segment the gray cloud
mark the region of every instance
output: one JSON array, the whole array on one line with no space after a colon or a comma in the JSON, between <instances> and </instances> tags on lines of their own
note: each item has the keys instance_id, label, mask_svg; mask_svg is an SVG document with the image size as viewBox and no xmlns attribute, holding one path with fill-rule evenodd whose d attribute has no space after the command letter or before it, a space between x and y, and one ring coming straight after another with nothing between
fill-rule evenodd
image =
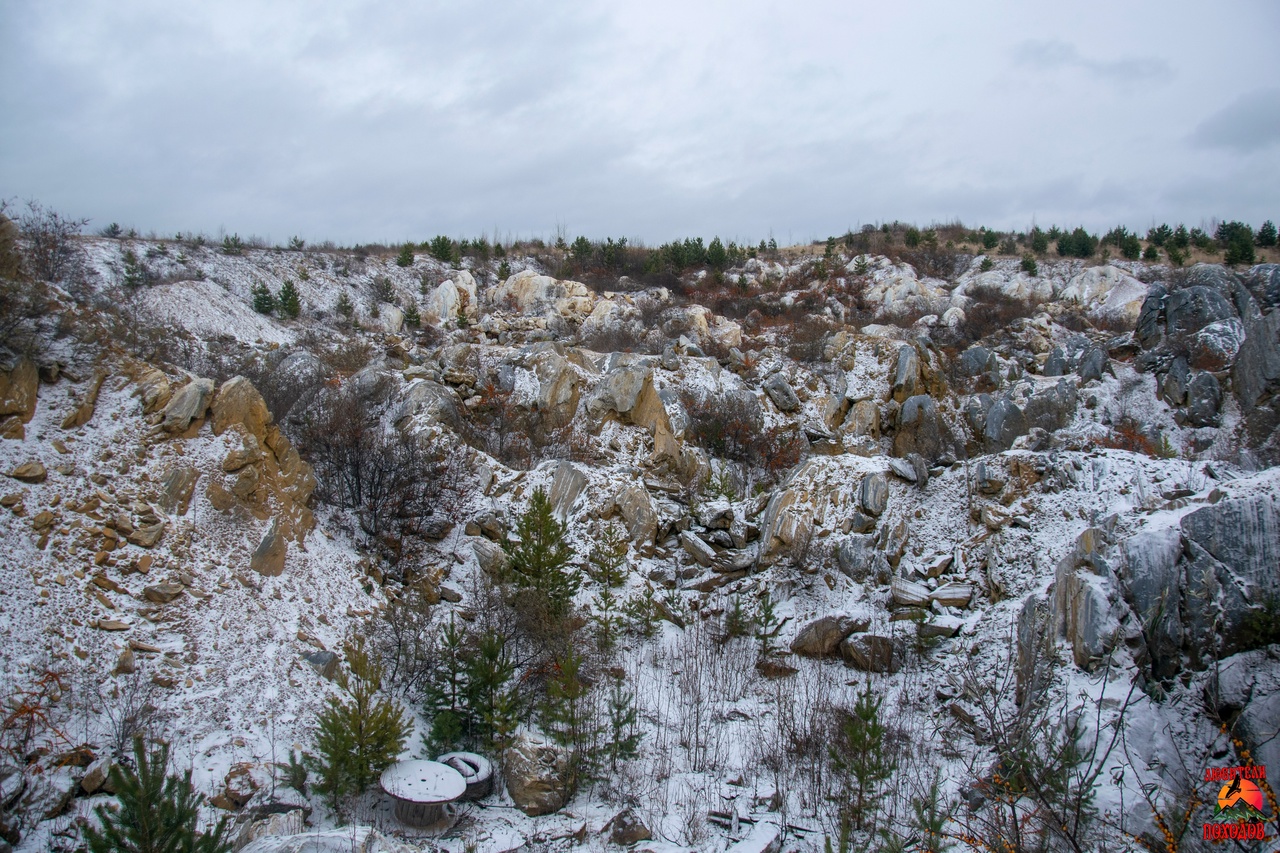
<instances>
[{"instance_id":1,"label":"gray cloud","mask_svg":"<svg viewBox=\"0 0 1280 853\"><path fill-rule=\"evenodd\" d=\"M1141 10L1089 0L1070 18L1026 8L1014 19L1000 0L871 7L820 0L786 8L765 0L655 0L642 6L591 0L572 5L532 0L482 12L468 5L282 0L267 7L241 0L210 6L176 6L155 0L49 3L13 0L0 31L0 74L16 83L0 90L0 197L36 197L73 215L165 232L197 230L345 241L424 239L434 234L550 235L558 225L591 236L620 235L656 242L690 234L748 239L824 236L865 221L962 219L1001 228L1070 221L1097 228L1161 218L1275 218L1267 201L1228 176L1224 155L1263 151L1270 132L1227 110L1197 131L1187 122L1187 104L1213 103L1241 80L1274 78L1278 65L1265 22L1280 16L1249 0L1204 19L1189 0L1174 0L1154 23ZM1197 49L1178 56L1168 46L1191 40ZM1172 179L1200 195L1168 191Z\"/></svg>"},{"instance_id":2,"label":"gray cloud","mask_svg":"<svg viewBox=\"0 0 1280 853\"><path fill-rule=\"evenodd\" d=\"M1280 87L1254 91L1239 97L1230 104L1204 119L1190 135L1190 141L1196 145L1209 148L1222 148L1237 152L1250 153L1270 148L1280 143Z\"/></svg>"},{"instance_id":3,"label":"gray cloud","mask_svg":"<svg viewBox=\"0 0 1280 853\"><path fill-rule=\"evenodd\" d=\"M1014 55L1019 64L1051 70L1080 70L1101 78L1122 82L1133 82L1172 77L1174 72L1167 61L1154 57L1128 57L1108 60L1088 59L1074 45L1058 40L1028 40L1017 45Z\"/></svg>"}]
</instances>

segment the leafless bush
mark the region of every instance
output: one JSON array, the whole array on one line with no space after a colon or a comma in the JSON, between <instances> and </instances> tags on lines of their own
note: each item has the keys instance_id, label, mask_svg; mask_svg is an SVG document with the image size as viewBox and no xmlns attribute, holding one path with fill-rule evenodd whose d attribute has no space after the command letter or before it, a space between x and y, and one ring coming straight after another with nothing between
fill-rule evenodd
<instances>
[{"instance_id":1,"label":"leafless bush","mask_svg":"<svg viewBox=\"0 0 1280 853\"><path fill-rule=\"evenodd\" d=\"M150 678L145 676L140 669L128 674L119 676L104 685L101 695L101 708L108 727L108 747L115 756L127 758L135 737L146 736L155 722L158 709L155 703L157 688Z\"/></svg>"},{"instance_id":2,"label":"leafless bush","mask_svg":"<svg viewBox=\"0 0 1280 853\"><path fill-rule=\"evenodd\" d=\"M391 566L399 563L423 536L440 522L448 522L448 509L458 504L466 490L466 475L458 454L447 453L444 447L405 433L385 433L377 417L376 403L351 389L342 389L323 398L305 417L298 431L299 450L312 462L317 479L317 498L352 511L362 532L379 547Z\"/></svg>"},{"instance_id":3,"label":"leafless bush","mask_svg":"<svg viewBox=\"0 0 1280 853\"><path fill-rule=\"evenodd\" d=\"M28 200L26 204L26 212L19 216L17 223L25 245L25 265L29 274L42 281L54 283L64 283L72 294L83 295L88 281L89 272L83 250L77 238L88 219L73 220L45 207L35 200Z\"/></svg>"},{"instance_id":4,"label":"leafless bush","mask_svg":"<svg viewBox=\"0 0 1280 853\"><path fill-rule=\"evenodd\" d=\"M383 665L385 684L394 688L411 701L421 701L435 658L437 628L431 621L431 597L422 581L406 584L380 613L369 621L366 629L371 651Z\"/></svg>"}]
</instances>

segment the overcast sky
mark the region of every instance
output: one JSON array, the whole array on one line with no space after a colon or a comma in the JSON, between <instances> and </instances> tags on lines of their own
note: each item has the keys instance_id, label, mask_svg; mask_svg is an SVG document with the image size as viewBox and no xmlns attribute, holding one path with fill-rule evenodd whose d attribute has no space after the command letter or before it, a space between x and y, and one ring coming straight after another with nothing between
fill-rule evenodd
<instances>
[{"instance_id":1,"label":"overcast sky","mask_svg":"<svg viewBox=\"0 0 1280 853\"><path fill-rule=\"evenodd\" d=\"M453 236L625 236L654 243L685 235L788 242L839 234L862 223L899 219L1025 229L1032 223L1146 228L1154 222L1280 219L1280 9L1276 0L1005 2L799 2L674 0L551 2L237 2L3 0L0 11L0 198L37 199L67 214L160 232L191 231L348 242Z\"/></svg>"}]
</instances>

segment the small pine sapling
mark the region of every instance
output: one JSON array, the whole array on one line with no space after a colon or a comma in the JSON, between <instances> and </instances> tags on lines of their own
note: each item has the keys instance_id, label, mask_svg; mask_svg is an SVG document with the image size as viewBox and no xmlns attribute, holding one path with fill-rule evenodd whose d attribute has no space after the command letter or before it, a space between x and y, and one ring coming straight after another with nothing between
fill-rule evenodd
<instances>
[{"instance_id":1,"label":"small pine sapling","mask_svg":"<svg viewBox=\"0 0 1280 853\"><path fill-rule=\"evenodd\" d=\"M506 541L505 547L509 556L512 579L517 586L532 588L545 595L550 614L557 618L566 616L580 584L579 574L569 565L575 553L567 540L567 526L555 518L551 503L544 489L540 487L534 491L528 508L517 521L518 542Z\"/></svg>"},{"instance_id":2,"label":"small pine sapling","mask_svg":"<svg viewBox=\"0 0 1280 853\"><path fill-rule=\"evenodd\" d=\"M340 294L335 306L335 311L341 316L349 321L353 318L355 310L354 304L344 289Z\"/></svg>"},{"instance_id":3,"label":"small pine sapling","mask_svg":"<svg viewBox=\"0 0 1280 853\"><path fill-rule=\"evenodd\" d=\"M300 296L292 280L286 279L277 296L277 301L281 314L290 318L296 318L299 314L301 309Z\"/></svg>"},{"instance_id":4,"label":"small pine sapling","mask_svg":"<svg viewBox=\"0 0 1280 853\"><path fill-rule=\"evenodd\" d=\"M1022 271L1033 277L1038 276L1038 266L1035 256L1031 253L1025 253L1022 258L1020 267Z\"/></svg>"},{"instance_id":5,"label":"small pine sapling","mask_svg":"<svg viewBox=\"0 0 1280 853\"><path fill-rule=\"evenodd\" d=\"M253 309L257 312L263 314L270 314L276 309L276 299L264 283L258 282L251 288Z\"/></svg>"},{"instance_id":6,"label":"small pine sapling","mask_svg":"<svg viewBox=\"0 0 1280 853\"><path fill-rule=\"evenodd\" d=\"M775 608L770 595L766 590L758 599L757 610L754 621L756 629L756 638L759 643L759 657L767 657L772 651L774 641L781 626L775 612Z\"/></svg>"},{"instance_id":7,"label":"small pine sapling","mask_svg":"<svg viewBox=\"0 0 1280 853\"><path fill-rule=\"evenodd\" d=\"M288 246L291 251L301 251L305 248L306 242L304 239L299 236L294 236L290 238Z\"/></svg>"},{"instance_id":8,"label":"small pine sapling","mask_svg":"<svg viewBox=\"0 0 1280 853\"><path fill-rule=\"evenodd\" d=\"M405 325L415 329L420 327L421 323L421 317L416 299L411 298L404 310L403 315Z\"/></svg>"},{"instance_id":9,"label":"small pine sapling","mask_svg":"<svg viewBox=\"0 0 1280 853\"><path fill-rule=\"evenodd\" d=\"M148 754L142 738L134 738L134 768L129 769L118 763L112 768L111 778L119 804L119 808L100 805L94 808L101 824L101 830L85 823L82 833L90 853L224 853L230 853L233 844L225 837L226 819L221 820L211 832L198 832L200 808L204 798L192 789L190 768L182 777L167 775L169 748L167 744Z\"/></svg>"},{"instance_id":10,"label":"small pine sapling","mask_svg":"<svg viewBox=\"0 0 1280 853\"><path fill-rule=\"evenodd\" d=\"M436 654L436 664L427 683L425 704L430 727L426 737L430 751L438 753L457 749L470 723L467 676L469 668L465 626L460 626L452 614L448 624L442 628Z\"/></svg>"},{"instance_id":11,"label":"small pine sapling","mask_svg":"<svg viewBox=\"0 0 1280 853\"><path fill-rule=\"evenodd\" d=\"M751 621L742 606L741 597L734 595L729 609L726 613L724 623L724 630L726 638L746 637L752 629Z\"/></svg>"},{"instance_id":12,"label":"small pine sapling","mask_svg":"<svg viewBox=\"0 0 1280 853\"><path fill-rule=\"evenodd\" d=\"M604 528L589 554L590 572L600 588L596 596L594 620L596 624L597 640L601 651L606 653L612 650L623 623L619 610L618 596L612 590L625 581L626 571L627 544L614 524L610 524Z\"/></svg>"},{"instance_id":13,"label":"small pine sapling","mask_svg":"<svg viewBox=\"0 0 1280 853\"><path fill-rule=\"evenodd\" d=\"M634 703L634 694L624 690L620 679L613 679L606 702L608 740L604 746L604 758L608 760L610 771L615 773L619 763L636 757L639 753L639 745L643 735L637 727L637 713Z\"/></svg>"},{"instance_id":14,"label":"small pine sapling","mask_svg":"<svg viewBox=\"0 0 1280 853\"><path fill-rule=\"evenodd\" d=\"M631 629L640 637L649 638L656 633L659 616L659 606L653 585L646 581L643 591L627 600L623 608Z\"/></svg>"},{"instance_id":15,"label":"small pine sapling","mask_svg":"<svg viewBox=\"0 0 1280 853\"><path fill-rule=\"evenodd\" d=\"M859 693L852 711L843 719L839 746L829 746L829 755L835 767L848 776L847 804L854 827L861 830L869 814L879 797L881 783L892 775L896 764L887 753L885 741L887 730L880 718L880 709L884 697L873 694L869 680L863 691Z\"/></svg>"},{"instance_id":16,"label":"small pine sapling","mask_svg":"<svg viewBox=\"0 0 1280 853\"><path fill-rule=\"evenodd\" d=\"M581 676L582 658L570 649L557 659L554 674L547 685L547 699L542 711L543 725L552 739L569 750L569 784L571 791L593 762L590 746L595 739L595 718L589 706L587 686Z\"/></svg>"},{"instance_id":17,"label":"small pine sapling","mask_svg":"<svg viewBox=\"0 0 1280 853\"><path fill-rule=\"evenodd\" d=\"M396 258L396 262L397 266L404 268L412 266L414 262L414 243L405 243L402 247Z\"/></svg>"},{"instance_id":18,"label":"small pine sapling","mask_svg":"<svg viewBox=\"0 0 1280 853\"><path fill-rule=\"evenodd\" d=\"M494 630L489 630L480 636L474 652L467 660L466 679L466 697L472 723L473 739L480 745L492 751L499 752L509 744L519 718L519 710L515 693L510 684L516 665L510 660L506 647L506 638Z\"/></svg>"},{"instance_id":19,"label":"small pine sapling","mask_svg":"<svg viewBox=\"0 0 1280 853\"><path fill-rule=\"evenodd\" d=\"M344 697L329 697L318 721L319 729L316 739L317 758L313 767L319 778L318 790L327 795L335 809L344 795L362 793L402 751L410 728L396 702L378 695L382 681L382 668L370 655L362 636L343 645L348 667L339 671L336 682Z\"/></svg>"}]
</instances>

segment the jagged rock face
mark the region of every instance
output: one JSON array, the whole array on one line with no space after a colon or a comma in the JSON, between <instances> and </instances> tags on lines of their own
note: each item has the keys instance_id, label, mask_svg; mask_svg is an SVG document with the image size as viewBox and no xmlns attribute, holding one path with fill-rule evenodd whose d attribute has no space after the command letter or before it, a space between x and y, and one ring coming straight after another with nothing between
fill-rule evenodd
<instances>
[{"instance_id":1,"label":"jagged rock face","mask_svg":"<svg viewBox=\"0 0 1280 853\"><path fill-rule=\"evenodd\" d=\"M522 729L517 735L514 742L505 754L504 770L508 792L517 807L527 815L536 816L556 812L566 804L571 793L569 752L541 734L528 729Z\"/></svg>"},{"instance_id":2,"label":"jagged rock face","mask_svg":"<svg viewBox=\"0 0 1280 853\"><path fill-rule=\"evenodd\" d=\"M1183 656L1194 669L1206 667L1215 655L1223 656L1246 649L1257 640L1255 628L1265 611L1266 602L1280 600L1280 578L1275 569L1280 563L1280 498L1273 494L1258 494L1227 498L1184 516L1178 527L1142 532L1120 544L1116 570L1126 601L1145 626L1145 653L1154 676L1168 679L1180 669Z\"/></svg>"},{"instance_id":3,"label":"jagged rock face","mask_svg":"<svg viewBox=\"0 0 1280 853\"><path fill-rule=\"evenodd\" d=\"M1280 429L1280 344L1280 315L1276 312L1272 295L1276 264L1255 268L1244 280L1221 266L1200 264L1188 270L1181 283L1153 286L1141 310L1135 336L1144 349L1137 364L1155 373L1163 398L1177 408L1178 421L1196 427L1215 427L1221 424L1222 402L1227 391L1236 397L1244 417L1248 444L1272 458L1280 454L1276 436Z\"/></svg>"},{"instance_id":4,"label":"jagged rock face","mask_svg":"<svg viewBox=\"0 0 1280 853\"><path fill-rule=\"evenodd\" d=\"M1204 696L1206 703L1217 711L1221 719L1235 719L1234 731L1252 752L1254 764L1266 767L1280 766L1280 738L1276 738L1276 724L1280 717L1280 646L1273 644L1267 648L1232 655L1220 663L1216 678L1207 682Z\"/></svg>"}]
</instances>

